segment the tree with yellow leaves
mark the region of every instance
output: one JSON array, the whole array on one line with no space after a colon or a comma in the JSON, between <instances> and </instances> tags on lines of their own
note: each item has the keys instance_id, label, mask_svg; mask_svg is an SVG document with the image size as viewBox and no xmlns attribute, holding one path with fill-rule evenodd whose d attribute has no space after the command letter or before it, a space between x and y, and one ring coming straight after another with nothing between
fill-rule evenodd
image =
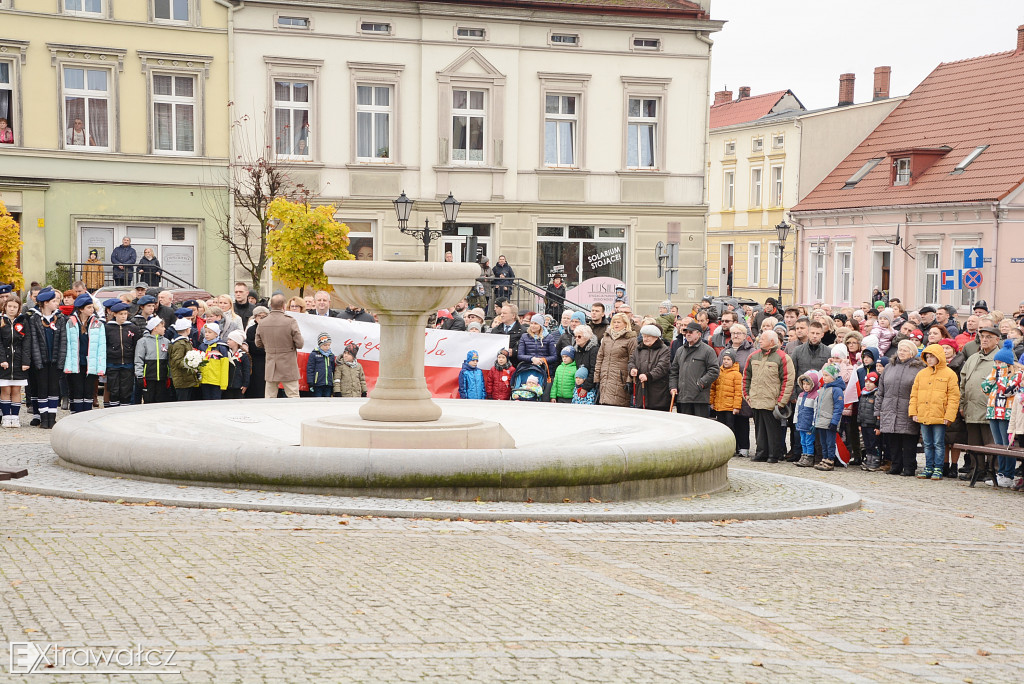
<instances>
[{"instance_id":1,"label":"tree with yellow leaves","mask_svg":"<svg viewBox=\"0 0 1024 684\"><path fill-rule=\"evenodd\" d=\"M8 211L4 203L0 200L0 283L6 283L11 285L16 292L24 289L24 277L18 266L18 258L23 242L20 236L20 228L18 223Z\"/></svg>"},{"instance_id":2,"label":"tree with yellow leaves","mask_svg":"<svg viewBox=\"0 0 1024 684\"><path fill-rule=\"evenodd\" d=\"M274 276L289 288L298 288L302 293L306 287L333 291L322 269L327 260L351 260L355 258L347 251L349 227L333 219L336 209L333 205L312 207L306 202L292 202L282 197L277 197L270 204L267 211L269 217L279 223L269 234L267 240L268 253L273 262L272 269Z\"/></svg>"}]
</instances>

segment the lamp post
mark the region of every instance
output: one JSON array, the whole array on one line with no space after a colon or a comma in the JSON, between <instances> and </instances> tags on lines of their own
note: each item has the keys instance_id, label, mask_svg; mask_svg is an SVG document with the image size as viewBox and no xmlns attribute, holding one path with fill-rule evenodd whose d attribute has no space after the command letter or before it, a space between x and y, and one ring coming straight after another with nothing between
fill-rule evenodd
<instances>
[{"instance_id":1,"label":"lamp post","mask_svg":"<svg viewBox=\"0 0 1024 684\"><path fill-rule=\"evenodd\" d=\"M422 242L424 249L424 261L429 261L429 246L432 241L438 239L442 236L442 231L429 228L429 220L425 219L425 228L408 228L409 220L414 202L408 198L404 189L399 198L393 200L400 230L404 234L415 237ZM443 212L444 220L443 225L447 225L455 222L458 214L461 203L449 193L448 197L440 203Z\"/></svg>"},{"instance_id":2,"label":"lamp post","mask_svg":"<svg viewBox=\"0 0 1024 684\"><path fill-rule=\"evenodd\" d=\"M779 242L779 269L778 280L779 286L778 299L781 307L782 301L783 279L783 258L786 240L792 227L783 220L775 227Z\"/></svg>"}]
</instances>

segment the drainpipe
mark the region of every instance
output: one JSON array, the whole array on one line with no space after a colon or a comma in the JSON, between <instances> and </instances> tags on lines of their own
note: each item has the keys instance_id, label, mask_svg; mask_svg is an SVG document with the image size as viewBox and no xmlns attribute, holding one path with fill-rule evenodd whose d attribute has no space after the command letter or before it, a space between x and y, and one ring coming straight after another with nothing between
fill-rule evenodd
<instances>
[{"instance_id":1,"label":"drainpipe","mask_svg":"<svg viewBox=\"0 0 1024 684\"><path fill-rule=\"evenodd\" d=\"M992 277L992 299L991 308L997 307L996 300L997 293L996 288L998 271L999 237L999 229L1000 227L999 214L1000 207L999 202L993 202L992 206L994 235L993 240ZM983 262L982 267L985 267Z\"/></svg>"},{"instance_id":2,"label":"drainpipe","mask_svg":"<svg viewBox=\"0 0 1024 684\"><path fill-rule=\"evenodd\" d=\"M708 255L708 223L710 203L709 196L710 174L710 132L709 125L710 115L709 104L704 107L705 119L704 131L705 135L704 146L705 153L704 158L704 184L702 201L705 206L704 229L703 233L704 253ZM714 42L705 32L696 31L694 35L700 41L708 46L707 70L705 103L709 103L711 96L711 76L710 72L711 54ZM707 269L705 265L702 281L701 297L709 293ZM721 275L719 275L719 289L721 292Z\"/></svg>"},{"instance_id":3,"label":"drainpipe","mask_svg":"<svg viewBox=\"0 0 1024 684\"><path fill-rule=\"evenodd\" d=\"M214 0L215 4L225 7L228 11L227 35L228 43L228 93L229 113L236 97L234 91L235 75L234 16L236 10L244 8L244 0L237 6L229 0ZM235 155L234 137L231 132L233 128L229 121L229 148L226 172L228 175L226 181L228 188L229 203L228 210L232 223L234 218L234 202L231 191L232 185L231 181L233 173L232 166ZM229 283L235 280L234 275L235 265L232 258L230 265Z\"/></svg>"}]
</instances>

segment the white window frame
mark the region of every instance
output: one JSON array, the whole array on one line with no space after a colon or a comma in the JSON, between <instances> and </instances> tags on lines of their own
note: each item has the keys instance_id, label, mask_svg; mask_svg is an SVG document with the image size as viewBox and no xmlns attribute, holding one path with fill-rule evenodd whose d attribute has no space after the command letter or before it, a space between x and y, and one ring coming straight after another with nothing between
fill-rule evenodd
<instances>
[{"instance_id":1,"label":"white window frame","mask_svg":"<svg viewBox=\"0 0 1024 684\"><path fill-rule=\"evenodd\" d=\"M723 176L723 209L731 211L735 209L735 185L736 169L724 169Z\"/></svg>"},{"instance_id":2,"label":"white window frame","mask_svg":"<svg viewBox=\"0 0 1024 684\"><path fill-rule=\"evenodd\" d=\"M736 152L736 140L726 141L724 145L724 156L735 156Z\"/></svg>"},{"instance_id":3,"label":"white window frame","mask_svg":"<svg viewBox=\"0 0 1024 684\"><path fill-rule=\"evenodd\" d=\"M100 11L89 11L84 9L88 0L77 0L83 9L69 9L67 6L69 1L73 2L76 0L59 0L60 4L61 13L65 15L92 18L103 18L108 16L109 0L98 0L100 4Z\"/></svg>"},{"instance_id":4,"label":"white window frame","mask_svg":"<svg viewBox=\"0 0 1024 684\"><path fill-rule=\"evenodd\" d=\"M17 42L0 39L0 46L10 49L12 46L16 51L20 49L22 56L20 60L12 54L9 59L5 58L0 61L8 66L8 74L9 82L0 88L10 92L10 110L7 117L8 121L8 126L13 135L13 143L8 144L12 147L18 147L23 143L22 131L24 127L24 122L21 109L20 84L20 69L28 43ZM2 150L7 143L0 145L0 150Z\"/></svg>"},{"instance_id":5,"label":"white window frame","mask_svg":"<svg viewBox=\"0 0 1024 684\"><path fill-rule=\"evenodd\" d=\"M486 28L482 26L462 25L456 25L453 30L454 38L458 41L486 42L488 38L488 32ZM480 32L480 35L463 35L463 32L467 34L472 32Z\"/></svg>"},{"instance_id":6,"label":"white window frame","mask_svg":"<svg viewBox=\"0 0 1024 684\"><path fill-rule=\"evenodd\" d=\"M542 133L544 150L542 162L546 168L579 168L579 139L581 94L576 92L560 92L552 90L543 92L543 109L544 125ZM568 163L560 159L561 145L561 123L569 122L571 129L571 150L572 158ZM555 128L554 139L556 161L552 162L547 159L548 129L548 123L553 123ZM561 111L564 104L563 98L573 98L573 113L568 113ZM548 112L548 98L557 98L557 104L558 112Z\"/></svg>"},{"instance_id":7,"label":"white window frame","mask_svg":"<svg viewBox=\"0 0 1024 684\"><path fill-rule=\"evenodd\" d=\"M393 163L392 143L394 139L395 121L395 87L391 84L385 83L363 82L356 82L355 117L356 153L356 160L361 163ZM372 156L360 155L358 146L359 142L359 116L361 114L370 114L372 147L374 151ZM388 150L387 156L378 156L377 152L381 149L377 136L376 117L381 114L386 114L388 118L387 146ZM374 104L359 104L359 88L370 88L371 99ZM388 105L382 105L376 103L378 87L388 91Z\"/></svg>"},{"instance_id":8,"label":"white window frame","mask_svg":"<svg viewBox=\"0 0 1024 684\"><path fill-rule=\"evenodd\" d=\"M644 94L637 94L627 97L627 110L626 133L627 137L626 152L626 164L628 170L656 170L660 168L660 146L662 105L663 97ZM652 153L651 165L641 165L641 146L642 138L641 131L649 127L653 128ZM637 149L636 165L630 163L629 156L630 142L633 136L629 130L633 127L637 128L634 132ZM643 116L645 101L653 101L655 106L655 117ZM631 101L639 101L640 113L639 117L630 115Z\"/></svg>"},{"instance_id":9,"label":"white window frame","mask_svg":"<svg viewBox=\"0 0 1024 684\"><path fill-rule=\"evenodd\" d=\"M836 262L835 267L835 302L839 305L848 305L852 302L853 288L854 267L853 258L853 250L851 246L841 248L837 248L834 253ZM846 257L850 258L848 268L844 263Z\"/></svg>"},{"instance_id":10,"label":"white window frame","mask_svg":"<svg viewBox=\"0 0 1024 684\"><path fill-rule=\"evenodd\" d=\"M785 134L781 133L772 135L772 149L783 149L785 142Z\"/></svg>"},{"instance_id":11,"label":"white window frame","mask_svg":"<svg viewBox=\"0 0 1024 684\"><path fill-rule=\"evenodd\" d=\"M816 245L812 244L809 248L808 255L809 260L808 265L809 274L808 281L808 298L811 302L826 301L825 295L827 271L827 254L817 254Z\"/></svg>"},{"instance_id":12,"label":"white window frame","mask_svg":"<svg viewBox=\"0 0 1024 684\"><path fill-rule=\"evenodd\" d=\"M201 88L198 76L192 73L153 70L149 75L149 86L151 95L149 112L151 119L151 150L153 154L172 156L196 156L200 154L201 149L199 132L201 127L199 118L202 114L202 108L200 104ZM177 119L179 106L192 106L192 150L162 150L157 148L157 119L156 108L158 104L171 104L172 120L172 136L174 147L177 148ZM176 86L174 79L187 78L192 81L192 97L179 96L175 94L167 95L157 95L154 81L157 76L172 78L172 92Z\"/></svg>"},{"instance_id":13,"label":"white window frame","mask_svg":"<svg viewBox=\"0 0 1024 684\"><path fill-rule=\"evenodd\" d=\"M784 165L772 165L770 168L770 206L774 208L782 207L784 202Z\"/></svg>"},{"instance_id":14,"label":"white window frame","mask_svg":"<svg viewBox=\"0 0 1024 684\"><path fill-rule=\"evenodd\" d=\"M581 36L579 33L575 33L560 31L549 31L548 36L548 45L553 47L568 48L577 48L581 46ZM559 39L563 37L570 37L575 40L572 42L563 42Z\"/></svg>"},{"instance_id":15,"label":"white window frame","mask_svg":"<svg viewBox=\"0 0 1024 684\"><path fill-rule=\"evenodd\" d=\"M156 5L158 0L150 0L150 18L154 23L181 26L198 24L199 0L187 0L187 15L186 19L164 18L158 17ZM167 0L169 11L173 18L175 0Z\"/></svg>"},{"instance_id":16,"label":"white window frame","mask_svg":"<svg viewBox=\"0 0 1024 684\"><path fill-rule=\"evenodd\" d=\"M485 88L466 86L453 86L451 90L452 95L449 131L451 136L450 161L453 165L465 166L486 165L487 161L487 142L489 138L489 117L488 100L491 92ZM456 159L455 136L455 126L456 120L461 118L466 120L465 135L466 145L464 149L465 159ZM471 153L471 131L472 121L475 117L481 119L481 140L480 159L470 159ZM455 97L458 92L466 92L466 108L455 108ZM481 93L481 109L472 108L473 93Z\"/></svg>"},{"instance_id":17,"label":"white window frame","mask_svg":"<svg viewBox=\"0 0 1024 684\"><path fill-rule=\"evenodd\" d=\"M918 275L919 289L917 298L921 306L930 305L935 306L939 305L941 296L941 246L918 247L918 257L919 271ZM930 280L934 281L934 297L929 297ZM928 261L929 256L934 256L935 266L929 268Z\"/></svg>"},{"instance_id":18,"label":"white window frame","mask_svg":"<svg viewBox=\"0 0 1024 684\"><path fill-rule=\"evenodd\" d=\"M747 278L749 287L760 287L761 255L761 241L749 241L747 247Z\"/></svg>"},{"instance_id":19,"label":"white window frame","mask_svg":"<svg viewBox=\"0 0 1024 684\"><path fill-rule=\"evenodd\" d=\"M61 133L62 149L77 151L96 152L109 152L115 150L116 128L116 69L112 66L102 66L98 64L90 64L63 62L59 64L61 117L62 124ZM67 101L68 97L80 97L85 99L84 114L84 129L86 140L85 145L74 145L67 142L67 132L73 125L73 121L67 121ZM89 106L87 102L91 99L102 99L106 101L107 145L88 145L92 123L89 117ZM86 85L86 89L71 89L66 86L66 69L79 69L83 71ZM88 71L102 71L107 73L106 91L94 91L88 89ZM93 92L105 92L105 97L92 96Z\"/></svg>"},{"instance_id":20,"label":"white window frame","mask_svg":"<svg viewBox=\"0 0 1024 684\"><path fill-rule=\"evenodd\" d=\"M349 235L350 243L349 251L355 256L358 248L352 246L351 241L369 239L373 255L373 260L378 261L382 260L381 250L378 238L378 227L382 220L377 216L369 218L350 215L346 216L341 213L335 213L336 220L350 227ZM358 230L353 228L352 224L369 224L369 230Z\"/></svg>"},{"instance_id":21,"label":"white window frame","mask_svg":"<svg viewBox=\"0 0 1024 684\"><path fill-rule=\"evenodd\" d=\"M763 136L758 136L751 139L751 151L755 153L764 151L764 140Z\"/></svg>"},{"instance_id":22,"label":"white window frame","mask_svg":"<svg viewBox=\"0 0 1024 684\"><path fill-rule=\"evenodd\" d=\"M315 138L316 122L314 107L316 81L307 77L294 77L279 75L274 75L271 79L271 124L272 147L275 159L290 161L312 161L314 157L314 150L313 139ZM289 111L289 117L288 129L292 130L295 124L295 112L305 110L308 116L307 125L306 148L309 153L304 155L295 153L290 144L285 152L278 152L278 139L281 134L277 129L277 110ZM277 100L277 86L279 82L288 84L290 98L294 97L295 83L302 83L308 86L308 99L304 102L298 102L292 99L286 100ZM293 144L297 145L297 139Z\"/></svg>"},{"instance_id":23,"label":"white window frame","mask_svg":"<svg viewBox=\"0 0 1024 684\"><path fill-rule=\"evenodd\" d=\"M769 285L773 287L778 287L780 283L781 271L781 253L779 249L780 243L776 240L768 242L768 253L769 257L768 266L768 277Z\"/></svg>"},{"instance_id":24,"label":"white window frame","mask_svg":"<svg viewBox=\"0 0 1024 684\"><path fill-rule=\"evenodd\" d=\"M358 27L358 31L361 35L374 36L390 36L394 34L394 26L392 22L388 21L368 19L360 19ZM381 26L387 27L382 31L365 28L368 26L374 27Z\"/></svg>"},{"instance_id":25,"label":"white window frame","mask_svg":"<svg viewBox=\"0 0 1024 684\"><path fill-rule=\"evenodd\" d=\"M750 169L750 189L749 204L750 208L761 208L763 203L763 167L757 166Z\"/></svg>"},{"instance_id":26,"label":"white window frame","mask_svg":"<svg viewBox=\"0 0 1024 684\"><path fill-rule=\"evenodd\" d=\"M663 41L659 36L635 34L630 37L629 47L631 51L650 52L659 52L663 50Z\"/></svg>"},{"instance_id":27,"label":"white window frame","mask_svg":"<svg viewBox=\"0 0 1024 684\"><path fill-rule=\"evenodd\" d=\"M905 186L910 184L911 178L911 157L901 157L894 161L894 168L893 186Z\"/></svg>"},{"instance_id":28,"label":"white window frame","mask_svg":"<svg viewBox=\"0 0 1024 684\"><path fill-rule=\"evenodd\" d=\"M310 16L293 13L276 13L274 20L275 29L287 31L312 31L312 19ZM281 20L302 20L306 22L305 26L300 26L289 24L282 24Z\"/></svg>"}]
</instances>

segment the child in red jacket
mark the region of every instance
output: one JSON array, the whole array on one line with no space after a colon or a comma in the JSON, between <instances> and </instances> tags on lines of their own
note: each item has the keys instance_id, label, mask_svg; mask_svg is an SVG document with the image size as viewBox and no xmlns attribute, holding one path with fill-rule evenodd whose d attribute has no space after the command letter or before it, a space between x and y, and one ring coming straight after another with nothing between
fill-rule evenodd
<instances>
[{"instance_id":1,"label":"child in red jacket","mask_svg":"<svg viewBox=\"0 0 1024 684\"><path fill-rule=\"evenodd\" d=\"M508 360L512 352L504 349L498 352L496 361L493 367L484 373L486 394L489 399L502 400L509 400L511 395L511 379L514 370Z\"/></svg>"}]
</instances>

